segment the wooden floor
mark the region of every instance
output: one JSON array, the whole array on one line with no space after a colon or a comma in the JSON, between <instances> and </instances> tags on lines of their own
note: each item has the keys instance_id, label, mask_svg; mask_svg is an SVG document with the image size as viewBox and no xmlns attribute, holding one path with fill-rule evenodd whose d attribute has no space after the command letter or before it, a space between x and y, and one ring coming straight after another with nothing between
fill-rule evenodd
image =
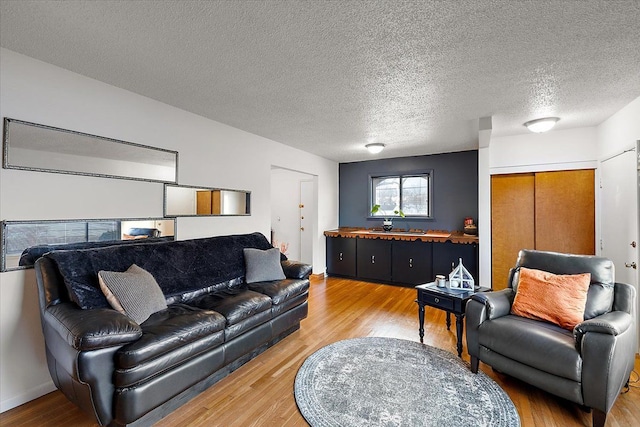
<instances>
[{"instance_id":1,"label":"wooden floor","mask_svg":"<svg viewBox=\"0 0 640 427\"><path fill-rule=\"evenodd\" d=\"M332 278L324 279L312 279L309 304L309 317L302 322L301 329L207 390L159 422L156 426L307 426L297 409L293 394L293 385L296 372L306 358L316 350L332 342L353 337L374 336L392 337L418 341L418 320L414 289ZM582 411L578 406L550 395L507 376L493 372L488 366L481 364L481 369L498 383L509 395L517 408L523 426L558 427L591 425L591 415ZM0 415L0 426L97 426L59 392L54 392ZM640 426L640 390L637 383L628 393L619 396L607 420L607 427ZM425 343L455 353L455 332L446 330L444 312L426 307L425 321ZM468 362L465 345L462 358ZM636 357L636 373L640 364Z\"/></svg>"}]
</instances>

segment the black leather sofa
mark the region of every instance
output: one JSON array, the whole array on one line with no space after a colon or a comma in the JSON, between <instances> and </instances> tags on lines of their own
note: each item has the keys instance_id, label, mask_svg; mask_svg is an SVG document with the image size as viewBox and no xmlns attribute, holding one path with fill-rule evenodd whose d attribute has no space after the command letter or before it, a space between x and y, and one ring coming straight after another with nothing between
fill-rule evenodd
<instances>
[{"instance_id":1,"label":"black leather sofa","mask_svg":"<svg viewBox=\"0 0 640 427\"><path fill-rule=\"evenodd\" d=\"M287 279L246 284L243 248L270 249L271 245L261 233L167 242L119 245L87 249L62 250L50 252L36 260L35 265L48 366L55 385L75 404L93 416L100 425L150 425L188 400L299 328L308 311L307 301L311 266L281 258L281 264ZM164 294L168 307L152 315L140 324L111 308L99 288L97 274L99 270L124 271L134 263L152 274Z\"/></svg>"},{"instance_id":2,"label":"black leather sofa","mask_svg":"<svg viewBox=\"0 0 640 427\"><path fill-rule=\"evenodd\" d=\"M510 375L555 395L591 409L594 427L605 426L607 415L622 388L628 383L633 368L636 348L636 294L633 285L615 282L613 262L602 257L529 250L521 250L515 268L511 269L508 288L500 291L474 294L466 307L467 326L466 331L467 345L471 360L471 370L477 373L479 360L503 373ZM518 287L521 267L546 271L556 274L571 274L591 273L583 321L575 326L572 331L548 322L520 316L510 313Z\"/></svg>"}]
</instances>

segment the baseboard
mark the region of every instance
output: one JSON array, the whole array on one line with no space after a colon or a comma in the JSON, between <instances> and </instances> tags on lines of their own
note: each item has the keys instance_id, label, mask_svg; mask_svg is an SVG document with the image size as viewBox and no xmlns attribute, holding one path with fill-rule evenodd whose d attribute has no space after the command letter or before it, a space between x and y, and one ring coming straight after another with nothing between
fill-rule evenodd
<instances>
[{"instance_id":1,"label":"baseboard","mask_svg":"<svg viewBox=\"0 0 640 427\"><path fill-rule=\"evenodd\" d=\"M321 280L325 278L325 274L323 273L319 273L317 274L312 274L311 273L310 278L318 280Z\"/></svg>"},{"instance_id":2,"label":"baseboard","mask_svg":"<svg viewBox=\"0 0 640 427\"><path fill-rule=\"evenodd\" d=\"M35 387L17 396L4 400L0 402L0 413L7 411L30 401L31 401L56 390L56 388L52 380L48 382Z\"/></svg>"}]
</instances>

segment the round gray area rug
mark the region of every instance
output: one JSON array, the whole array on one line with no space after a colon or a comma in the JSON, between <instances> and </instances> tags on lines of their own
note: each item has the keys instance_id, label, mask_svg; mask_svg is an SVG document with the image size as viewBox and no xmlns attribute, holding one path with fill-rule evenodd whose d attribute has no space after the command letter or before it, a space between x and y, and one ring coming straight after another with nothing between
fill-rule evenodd
<instances>
[{"instance_id":1,"label":"round gray area rug","mask_svg":"<svg viewBox=\"0 0 640 427\"><path fill-rule=\"evenodd\" d=\"M520 426L520 421L515 407L506 393L491 379L483 373L473 374L463 361L451 353L415 342L401 339L373 337L344 340L328 345L309 356L298 371L295 381L295 399L301 413L312 427L405 426L489 426L493 427Z\"/></svg>"}]
</instances>

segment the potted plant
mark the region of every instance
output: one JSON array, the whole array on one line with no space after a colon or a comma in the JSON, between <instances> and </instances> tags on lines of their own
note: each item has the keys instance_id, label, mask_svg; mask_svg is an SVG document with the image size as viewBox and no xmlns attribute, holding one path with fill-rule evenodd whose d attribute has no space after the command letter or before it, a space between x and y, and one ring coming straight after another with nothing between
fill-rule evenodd
<instances>
[{"instance_id":1,"label":"potted plant","mask_svg":"<svg viewBox=\"0 0 640 427\"><path fill-rule=\"evenodd\" d=\"M382 210L379 204L375 204L371 209L370 213L376 215L379 211L383 216L383 229L386 231L391 231L393 227L392 217L387 214L384 210ZM399 209L392 211L395 216L405 217L405 214L400 210Z\"/></svg>"}]
</instances>

